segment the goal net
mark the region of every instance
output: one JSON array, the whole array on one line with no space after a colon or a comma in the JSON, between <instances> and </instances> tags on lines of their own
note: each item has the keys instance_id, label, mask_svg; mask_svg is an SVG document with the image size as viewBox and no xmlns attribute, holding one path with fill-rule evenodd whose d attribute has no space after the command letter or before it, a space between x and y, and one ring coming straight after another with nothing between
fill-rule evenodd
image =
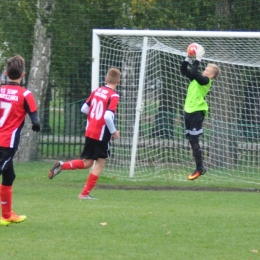
<instances>
[{"instance_id":1,"label":"goal net","mask_svg":"<svg viewBox=\"0 0 260 260\"><path fill-rule=\"evenodd\" d=\"M120 132L121 138L110 143L111 157L108 161L103 174L117 178L133 178L137 180L147 180L156 178L171 179L178 181L186 181L187 175L193 172L195 168L195 164L190 146L184 134L184 128L183 107L189 80L181 75L180 69L181 63L186 55L186 49L189 43L196 42L202 44L206 52L200 65L202 71L209 62L218 65L221 70L220 76L214 80L210 93L206 97L210 109L203 126L204 133L200 138L200 144L203 150L203 163L208 170L207 174L198 180L206 182L215 182L219 180L224 180L251 183L260 183L259 141L260 135L260 89L258 85L260 81L259 69L260 65L259 51L260 41L260 33L232 32L161 31L135 30L93 30L93 47L92 88L106 84L104 80L108 67L118 67L122 73L122 80L116 91L120 94L120 101L116 117L116 127Z\"/></svg>"}]
</instances>

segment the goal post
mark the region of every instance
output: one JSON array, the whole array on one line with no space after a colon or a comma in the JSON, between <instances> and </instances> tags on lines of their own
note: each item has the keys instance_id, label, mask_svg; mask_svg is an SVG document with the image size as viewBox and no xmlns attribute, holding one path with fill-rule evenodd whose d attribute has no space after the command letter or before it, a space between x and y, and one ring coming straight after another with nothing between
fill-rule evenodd
<instances>
[{"instance_id":1,"label":"goal post","mask_svg":"<svg viewBox=\"0 0 260 260\"><path fill-rule=\"evenodd\" d=\"M130 172L130 177L134 177L134 172L136 159L137 149L138 144L139 126L140 118L142 110L142 101L143 91L145 72L146 62L146 58L148 43L148 39L149 38L145 37L143 39L143 43L141 59L140 72L138 86L137 104L136 108L136 112L134 128L133 137L133 142L131 155Z\"/></svg>"},{"instance_id":2,"label":"goal post","mask_svg":"<svg viewBox=\"0 0 260 260\"><path fill-rule=\"evenodd\" d=\"M104 174L118 178L132 178L138 180L159 178L186 181L186 176L195 169L191 150L184 134L183 106L189 81L180 74L180 65L186 54L186 47L192 42L197 42L203 45L206 51L200 66L202 71L208 63L216 63L221 69L221 75L214 80L212 88L206 99L209 104L210 109L203 126L204 134L199 140L203 150L203 161L208 170L208 175L201 180L207 182L214 182L218 180L238 181L252 183L260 183L260 164L258 160L260 148L259 140L260 136L260 106L259 102L260 96L259 84L260 80L260 60L259 56L260 32L254 32L184 31L130 30L104 30L94 29L93 34L92 57L92 89L105 84L104 80L108 67L118 67L122 73L121 82L117 89L120 96L120 101L116 117L116 125L121 134L121 138L110 143L111 157L108 161Z\"/></svg>"}]
</instances>

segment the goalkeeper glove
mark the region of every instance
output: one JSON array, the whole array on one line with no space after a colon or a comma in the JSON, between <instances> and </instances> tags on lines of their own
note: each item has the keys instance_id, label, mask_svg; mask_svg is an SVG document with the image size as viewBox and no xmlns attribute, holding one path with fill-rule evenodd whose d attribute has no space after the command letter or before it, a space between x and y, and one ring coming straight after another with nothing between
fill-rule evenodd
<instances>
[{"instance_id":1,"label":"goalkeeper glove","mask_svg":"<svg viewBox=\"0 0 260 260\"><path fill-rule=\"evenodd\" d=\"M196 60L201 61L202 58L205 53L204 47L202 45L198 45L198 47L196 51Z\"/></svg>"},{"instance_id":2,"label":"goalkeeper glove","mask_svg":"<svg viewBox=\"0 0 260 260\"><path fill-rule=\"evenodd\" d=\"M36 132L39 132L40 130L40 124L38 123L34 123L32 126L32 130Z\"/></svg>"},{"instance_id":3,"label":"goalkeeper glove","mask_svg":"<svg viewBox=\"0 0 260 260\"><path fill-rule=\"evenodd\" d=\"M192 57L191 57L188 55L185 59L186 62L191 62L192 61Z\"/></svg>"}]
</instances>

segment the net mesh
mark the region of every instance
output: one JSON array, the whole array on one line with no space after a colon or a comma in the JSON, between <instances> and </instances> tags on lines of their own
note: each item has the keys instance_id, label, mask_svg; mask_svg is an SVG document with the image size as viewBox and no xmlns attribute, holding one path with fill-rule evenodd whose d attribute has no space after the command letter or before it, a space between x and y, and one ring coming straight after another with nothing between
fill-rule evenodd
<instances>
[{"instance_id":1,"label":"net mesh","mask_svg":"<svg viewBox=\"0 0 260 260\"><path fill-rule=\"evenodd\" d=\"M134 178L138 180L157 178L172 179L179 181L185 181L188 174L194 171L195 165L189 143L185 137L184 131L183 107L189 80L180 74L180 65L186 54L186 49L189 43L194 42L202 44L206 52L199 69L203 70L209 62L214 63L220 67L221 73L219 77L214 80L212 89L206 98L210 109L203 126L204 135L200 137L200 143L203 150L204 165L208 168L208 176L200 181L213 182L220 179L252 183L260 183L259 168L259 142L260 132L259 99L260 95L258 86L260 65L256 46L259 46L259 38L224 38L212 37L148 37L148 44L142 98L142 105L138 136L137 149L134 171ZM119 68L122 72L122 80L117 89L120 95L120 101L116 117L116 125L121 134L121 138L111 143L111 157L106 167L105 174L119 178L128 178L132 154L135 119L137 111L137 102L143 41L143 36L104 36L100 37L100 85L104 84L103 80L109 67L114 66Z\"/></svg>"}]
</instances>

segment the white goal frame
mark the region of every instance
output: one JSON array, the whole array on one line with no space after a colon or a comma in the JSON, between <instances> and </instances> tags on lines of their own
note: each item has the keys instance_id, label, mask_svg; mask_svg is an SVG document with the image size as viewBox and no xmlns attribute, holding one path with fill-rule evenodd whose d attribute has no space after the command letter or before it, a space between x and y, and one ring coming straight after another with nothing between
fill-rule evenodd
<instances>
[{"instance_id":1,"label":"white goal frame","mask_svg":"<svg viewBox=\"0 0 260 260\"><path fill-rule=\"evenodd\" d=\"M142 110L142 100L143 84L145 73L146 62L147 44L147 37L186 37L207 38L211 37L218 38L248 38L260 38L260 32L234 32L212 31L183 31L145 30L121 30L99 29L94 29L92 36L92 77L91 81L92 89L93 90L100 85L100 77L99 73L100 69L100 36L142 36L143 38L142 58L141 59L139 80L138 87L139 85L138 94L136 105L136 112L134 128L134 133L132 147L130 168L129 176L134 178L135 171L135 167L136 157L138 146L138 133L140 117ZM185 53L182 54L185 56Z\"/></svg>"}]
</instances>

